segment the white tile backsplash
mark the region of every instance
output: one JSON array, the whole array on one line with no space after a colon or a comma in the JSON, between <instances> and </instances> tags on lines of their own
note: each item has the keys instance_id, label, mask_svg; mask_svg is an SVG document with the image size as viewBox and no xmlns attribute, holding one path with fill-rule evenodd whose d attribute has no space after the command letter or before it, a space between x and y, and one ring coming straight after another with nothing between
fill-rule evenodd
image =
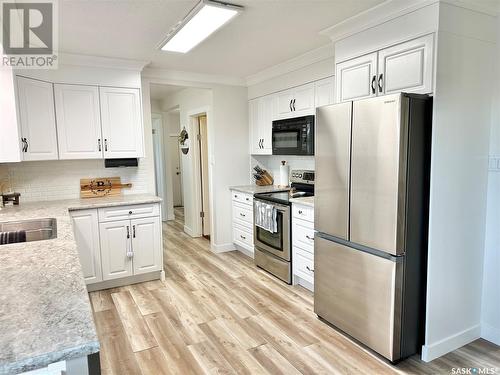
<instances>
[{"instance_id":1,"label":"white tile backsplash","mask_svg":"<svg viewBox=\"0 0 500 375\"><path fill-rule=\"evenodd\" d=\"M304 169L315 170L315 161L314 156L289 156L281 155L283 156L275 155L252 155L250 161L251 159L251 179L253 182L253 167L257 165L266 170L274 177L275 183L279 183L280 169L281 161L285 160L289 166L290 170L299 169Z\"/></svg>"},{"instance_id":2,"label":"white tile backsplash","mask_svg":"<svg viewBox=\"0 0 500 375\"><path fill-rule=\"evenodd\" d=\"M4 184L4 191L10 188L14 191L21 193L21 202L78 198L80 194L80 178L121 176L122 183L132 183L132 188L123 190L123 194L155 193L149 190L154 184L154 177L147 172L151 168L147 165L148 159L139 159L139 167L115 168L104 168L104 160L67 160L45 161L35 161L16 163L0 164L0 183Z\"/></svg>"}]
</instances>

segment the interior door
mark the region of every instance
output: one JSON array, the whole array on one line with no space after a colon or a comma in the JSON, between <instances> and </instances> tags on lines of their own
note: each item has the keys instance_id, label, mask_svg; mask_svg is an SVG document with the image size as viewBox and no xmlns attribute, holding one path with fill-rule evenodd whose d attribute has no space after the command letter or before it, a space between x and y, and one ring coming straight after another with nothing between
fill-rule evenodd
<instances>
[{"instance_id":1,"label":"interior door","mask_svg":"<svg viewBox=\"0 0 500 375\"><path fill-rule=\"evenodd\" d=\"M161 270L162 266L161 224L160 223L159 217L150 217L146 218L130 220L131 228L134 274L138 274Z\"/></svg>"},{"instance_id":2,"label":"interior door","mask_svg":"<svg viewBox=\"0 0 500 375\"><path fill-rule=\"evenodd\" d=\"M84 278L87 284L102 281L102 276L99 232L98 214L96 209L90 209L88 210L79 210L71 212L74 234Z\"/></svg>"},{"instance_id":3,"label":"interior door","mask_svg":"<svg viewBox=\"0 0 500 375\"><path fill-rule=\"evenodd\" d=\"M337 81L336 90L336 94L337 102L341 102L365 98L372 97L377 95L376 78L377 80L377 52L366 55L336 64L336 77Z\"/></svg>"},{"instance_id":4,"label":"interior door","mask_svg":"<svg viewBox=\"0 0 500 375\"><path fill-rule=\"evenodd\" d=\"M103 280L109 280L133 275L132 259L131 252L131 229L130 220L122 220L120 221L105 222L99 224L100 232L101 255Z\"/></svg>"},{"instance_id":5,"label":"interior door","mask_svg":"<svg viewBox=\"0 0 500 375\"><path fill-rule=\"evenodd\" d=\"M17 77L19 108L21 128L21 132L23 140L23 160L58 160L58 152L54 103L53 85L50 83L23 77Z\"/></svg>"},{"instance_id":6,"label":"interior door","mask_svg":"<svg viewBox=\"0 0 500 375\"><path fill-rule=\"evenodd\" d=\"M348 240L349 230L349 198L351 138L352 101L318 108L316 114L316 144L315 157L316 163L315 186L315 230Z\"/></svg>"},{"instance_id":7,"label":"interior door","mask_svg":"<svg viewBox=\"0 0 500 375\"><path fill-rule=\"evenodd\" d=\"M316 314L368 346L380 354L391 360L397 360L400 354L401 312L403 264L338 244L320 237L316 236L315 243L314 310Z\"/></svg>"},{"instance_id":8,"label":"interior door","mask_svg":"<svg viewBox=\"0 0 500 375\"><path fill-rule=\"evenodd\" d=\"M405 114L400 112L401 104L400 94L353 102L351 189L350 241L396 255L404 252L403 240L405 198L406 150L407 128L401 118Z\"/></svg>"},{"instance_id":9,"label":"interior door","mask_svg":"<svg viewBox=\"0 0 500 375\"><path fill-rule=\"evenodd\" d=\"M174 207L178 207L183 206L182 185L181 167L180 160L180 152L177 134L173 136L169 136L169 148L168 146L169 153L169 157L171 164L171 169L173 172L172 180L173 190L173 203Z\"/></svg>"},{"instance_id":10,"label":"interior door","mask_svg":"<svg viewBox=\"0 0 500 375\"><path fill-rule=\"evenodd\" d=\"M102 130L104 141L104 154L105 158L132 158L143 157L143 131L141 109L141 98L139 89L135 89L104 87L99 87L102 123Z\"/></svg>"},{"instance_id":11,"label":"interior door","mask_svg":"<svg viewBox=\"0 0 500 375\"><path fill-rule=\"evenodd\" d=\"M210 236L211 232L211 224L210 219L211 217L209 199L209 176L208 165L209 167L208 158L208 139L207 116L201 116L197 119L199 120L200 148L200 166L202 201L202 212L204 213L202 219L202 236Z\"/></svg>"},{"instance_id":12,"label":"interior door","mask_svg":"<svg viewBox=\"0 0 500 375\"><path fill-rule=\"evenodd\" d=\"M377 83L379 92L386 94L401 92L424 93L429 93L433 91L432 87L433 47L433 35L431 34L379 51L378 64L378 78Z\"/></svg>"},{"instance_id":13,"label":"interior door","mask_svg":"<svg viewBox=\"0 0 500 375\"><path fill-rule=\"evenodd\" d=\"M60 159L94 159L103 157L103 148L101 132L101 124L99 102L99 94L97 86L54 84L59 152Z\"/></svg>"}]
</instances>

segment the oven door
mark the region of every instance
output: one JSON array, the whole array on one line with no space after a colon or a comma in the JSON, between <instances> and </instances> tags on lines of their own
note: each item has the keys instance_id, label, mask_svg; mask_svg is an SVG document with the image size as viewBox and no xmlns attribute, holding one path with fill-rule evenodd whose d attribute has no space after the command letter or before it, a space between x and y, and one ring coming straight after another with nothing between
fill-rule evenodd
<instances>
[{"instance_id":1,"label":"oven door","mask_svg":"<svg viewBox=\"0 0 500 375\"><path fill-rule=\"evenodd\" d=\"M261 200L262 203L271 204L277 209L277 233L272 233L259 227L254 224L254 245L260 249L268 252L284 260L289 261L291 260L290 242L290 206L282 205L272 202Z\"/></svg>"}]
</instances>

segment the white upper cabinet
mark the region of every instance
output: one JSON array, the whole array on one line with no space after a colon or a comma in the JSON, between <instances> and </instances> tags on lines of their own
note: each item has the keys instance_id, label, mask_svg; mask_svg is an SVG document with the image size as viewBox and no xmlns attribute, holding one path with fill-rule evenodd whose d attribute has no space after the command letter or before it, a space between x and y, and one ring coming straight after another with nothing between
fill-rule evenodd
<instances>
[{"instance_id":1,"label":"white upper cabinet","mask_svg":"<svg viewBox=\"0 0 500 375\"><path fill-rule=\"evenodd\" d=\"M377 52L366 55L343 62L336 65L336 77L337 81L336 90L336 94L337 102L349 101L351 100L371 97L377 95L376 78L377 80Z\"/></svg>"},{"instance_id":2,"label":"white upper cabinet","mask_svg":"<svg viewBox=\"0 0 500 375\"><path fill-rule=\"evenodd\" d=\"M3 67L0 71L0 89L1 87L0 104L0 163L7 162L17 162L21 161L21 156L20 133L18 123L18 119L15 96L15 83L13 71L10 67Z\"/></svg>"},{"instance_id":3,"label":"white upper cabinet","mask_svg":"<svg viewBox=\"0 0 500 375\"><path fill-rule=\"evenodd\" d=\"M255 99L249 101L249 117L251 146L251 154L262 155L272 155L272 121L275 116L276 98L273 94L259 98Z\"/></svg>"},{"instance_id":4,"label":"white upper cabinet","mask_svg":"<svg viewBox=\"0 0 500 375\"><path fill-rule=\"evenodd\" d=\"M334 77L330 77L319 81L315 82L315 107L319 107L335 103L334 102Z\"/></svg>"},{"instance_id":5,"label":"white upper cabinet","mask_svg":"<svg viewBox=\"0 0 500 375\"><path fill-rule=\"evenodd\" d=\"M402 43L365 55L336 64L336 101L341 102L381 95L403 92L427 94L433 92L433 78L434 38L433 33L425 36Z\"/></svg>"},{"instance_id":6,"label":"white upper cabinet","mask_svg":"<svg viewBox=\"0 0 500 375\"><path fill-rule=\"evenodd\" d=\"M291 113L293 112L292 104L293 100L293 94L292 90L287 90L276 94L276 99L277 109L276 114L278 118L291 117Z\"/></svg>"},{"instance_id":7,"label":"white upper cabinet","mask_svg":"<svg viewBox=\"0 0 500 375\"><path fill-rule=\"evenodd\" d=\"M101 132L101 125L99 103L99 91L97 86L72 85L62 84L54 84L59 152L60 159L95 159L103 157L103 148Z\"/></svg>"},{"instance_id":8,"label":"white upper cabinet","mask_svg":"<svg viewBox=\"0 0 500 375\"><path fill-rule=\"evenodd\" d=\"M17 77L18 95L18 100L21 129L21 147L23 160L58 160L58 154L53 87L52 83L42 81L23 77Z\"/></svg>"},{"instance_id":9,"label":"white upper cabinet","mask_svg":"<svg viewBox=\"0 0 500 375\"><path fill-rule=\"evenodd\" d=\"M276 104L277 108L276 113L276 117L282 119L284 118L297 117L314 114L315 105L315 98L314 83L299 86L276 94Z\"/></svg>"},{"instance_id":10,"label":"white upper cabinet","mask_svg":"<svg viewBox=\"0 0 500 375\"><path fill-rule=\"evenodd\" d=\"M87 284L102 281L101 259L99 237L99 227L97 211L96 209L91 209L87 210L71 211L71 216L73 223L73 227L75 239L77 246L84 279Z\"/></svg>"},{"instance_id":11,"label":"white upper cabinet","mask_svg":"<svg viewBox=\"0 0 500 375\"><path fill-rule=\"evenodd\" d=\"M135 219L131 220L132 236L133 266L135 275L150 272L157 271L162 269L162 257L161 232L160 217L149 217L147 218Z\"/></svg>"},{"instance_id":12,"label":"white upper cabinet","mask_svg":"<svg viewBox=\"0 0 500 375\"><path fill-rule=\"evenodd\" d=\"M379 92L386 94L390 94L399 92L424 93L432 92L433 43L433 34L399 44L395 46L381 50L378 55L378 74L377 83Z\"/></svg>"},{"instance_id":13,"label":"white upper cabinet","mask_svg":"<svg viewBox=\"0 0 500 375\"><path fill-rule=\"evenodd\" d=\"M141 111L141 98L139 89L99 87L102 125L102 134L104 141L104 158L135 158L144 156L143 145L143 131Z\"/></svg>"}]
</instances>

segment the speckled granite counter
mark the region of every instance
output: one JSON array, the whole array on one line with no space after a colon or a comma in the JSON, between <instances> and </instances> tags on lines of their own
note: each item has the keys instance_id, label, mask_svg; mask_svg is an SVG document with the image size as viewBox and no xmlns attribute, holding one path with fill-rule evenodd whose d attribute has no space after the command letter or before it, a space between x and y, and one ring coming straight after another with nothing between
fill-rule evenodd
<instances>
[{"instance_id":1,"label":"speckled granite counter","mask_svg":"<svg viewBox=\"0 0 500 375\"><path fill-rule=\"evenodd\" d=\"M294 203L301 204L307 206L314 207L314 197L312 196L310 197L304 197L294 198L290 198L289 202Z\"/></svg>"},{"instance_id":2,"label":"speckled granite counter","mask_svg":"<svg viewBox=\"0 0 500 375\"><path fill-rule=\"evenodd\" d=\"M288 187L283 187L275 185L264 186L250 185L244 185L242 186L234 186L230 187L230 190L233 190L249 194L264 193L280 191L287 191L291 189Z\"/></svg>"},{"instance_id":3,"label":"speckled granite counter","mask_svg":"<svg viewBox=\"0 0 500 375\"><path fill-rule=\"evenodd\" d=\"M0 246L0 374L12 374L44 367L51 363L86 356L99 351L99 344L93 320L89 299L81 269L68 210L73 210L122 205L159 202L161 199L152 195L126 195L118 197L66 200L29 203L4 208L0 210L0 222L40 218L57 218L57 238L52 240L38 241Z\"/></svg>"}]
</instances>

